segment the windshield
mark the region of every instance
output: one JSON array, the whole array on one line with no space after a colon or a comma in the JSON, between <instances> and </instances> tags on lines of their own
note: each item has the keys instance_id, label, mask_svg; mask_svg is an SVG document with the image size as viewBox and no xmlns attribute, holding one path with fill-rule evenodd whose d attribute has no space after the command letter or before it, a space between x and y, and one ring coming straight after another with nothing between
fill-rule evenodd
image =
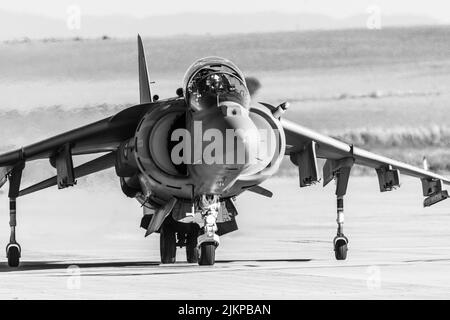
<instances>
[{"instance_id":1,"label":"windshield","mask_svg":"<svg viewBox=\"0 0 450 320\"><path fill-rule=\"evenodd\" d=\"M187 90L188 96L188 100L192 108L197 111L219 106L221 102L225 102L228 101L237 103L248 109L250 101L250 96L245 84L237 75L230 72L218 71L208 68L204 68L197 72L192 78L188 84Z\"/></svg>"}]
</instances>

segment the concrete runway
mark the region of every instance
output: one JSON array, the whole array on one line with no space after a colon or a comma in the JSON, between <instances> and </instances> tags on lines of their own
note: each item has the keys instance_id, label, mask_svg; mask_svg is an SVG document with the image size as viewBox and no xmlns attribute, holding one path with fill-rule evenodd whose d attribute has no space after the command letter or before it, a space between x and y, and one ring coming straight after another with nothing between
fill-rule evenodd
<instances>
[{"instance_id":1,"label":"concrete runway","mask_svg":"<svg viewBox=\"0 0 450 320\"><path fill-rule=\"evenodd\" d=\"M298 189L296 179L273 179L264 185L276 194L271 200L251 193L238 199L240 212L238 219L240 230L224 237L216 255L218 261L214 267L203 267L182 263L185 258L184 250L180 250L176 265L159 265L159 242L157 234L144 240L144 230L139 230L140 208L134 201L121 196L117 184L102 182L103 186L95 185L95 175L87 180L80 180L77 188L62 191L50 190L23 198L18 205L18 240L23 248L22 266L16 270L8 268L3 257L0 267L0 298L5 299L280 299L408 299L424 298L450 299L450 201L444 201L431 208L423 209L420 180L404 178L400 189L390 193L379 194L376 177L351 177L346 202L346 216L345 233L350 239L348 261L335 261L332 249L332 240L335 234L335 202L333 186ZM0 240L6 245L8 237L7 197L1 194Z\"/></svg>"}]
</instances>

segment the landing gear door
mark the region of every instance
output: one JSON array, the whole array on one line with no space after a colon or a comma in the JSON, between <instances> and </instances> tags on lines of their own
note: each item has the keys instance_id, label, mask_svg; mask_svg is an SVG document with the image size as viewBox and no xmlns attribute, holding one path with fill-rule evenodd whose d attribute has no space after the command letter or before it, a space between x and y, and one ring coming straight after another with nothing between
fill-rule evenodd
<instances>
[{"instance_id":1,"label":"landing gear door","mask_svg":"<svg viewBox=\"0 0 450 320\"><path fill-rule=\"evenodd\" d=\"M305 187L310 186L318 182L319 180L316 152L316 145L315 141L311 141L302 151L291 154L291 161L298 166L299 174L299 181L300 187Z\"/></svg>"},{"instance_id":2,"label":"landing gear door","mask_svg":"<svg viewBox=\"0 0 450 320\"><path fill-rule=\"evenodd\" d=\"M237 230L238 228L235 217L238 213L236 207L231 199L227 199L221 203L217 220L217 225L218 229L217 234L220 236Z\"/></svg>"}]
</instances>

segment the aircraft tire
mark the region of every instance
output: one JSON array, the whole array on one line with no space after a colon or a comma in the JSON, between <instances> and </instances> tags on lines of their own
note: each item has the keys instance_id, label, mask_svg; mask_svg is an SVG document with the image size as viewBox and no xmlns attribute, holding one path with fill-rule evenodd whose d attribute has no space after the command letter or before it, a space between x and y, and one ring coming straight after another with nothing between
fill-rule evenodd
<instances>
[{"instance_id":1,"label":"aircraft tire","mask_svg":"<svg viewBox=\"0 0 450 320\"><path fill-rule=\"evenodd\" d=\"M214 265L215 261L215 253L216 247L215 243L202 243L201 245L200 252L199 265Z\"/></svg>"},{"instance_id":2,"label":"aircraft tire","mask_svg":"<svg viewBox=\"0 0 450 320\"><path fill-rule=\"evenodd\" d=\"M197 235L192 233L187 235L186 248L186 252L187 262L190 263L198 263L199 255L199 251L197 247Z\"/></svg>"},{"instance_id":3,"label":"aircraft tire","mask_svg":"<svg viewBox=\"0 0 450 320\"><path fill-rule=\"evenodd\" d=\"M346 260L347 256L348 247L346 241L342 239L340 239L336 241L334 250L335 252L335 256L337 260Z\"/></svg>"},{"instance_id":4,"label":"aircraft tire","mask_svg":"<svg viewBox=\"0 0 450 320\"><path fill-rule=\"evenodd\" d=\"M8 266L11 267L18 267L20 262L20 253L19 249L15 246L11 246L8 250L7 254L8 260Z\"/></svg>"},{"instance_id":5,"label":"aircraft tire","mask_svg":"<svg viewBox=\"0 0 450 320\"><path fill-rule=\"evenodd\" d=\"M160 246L161 264L172 264L176 262L176 234L174 230L167 224L163 224L160 231Z\"/></svg>"}]
</instances>

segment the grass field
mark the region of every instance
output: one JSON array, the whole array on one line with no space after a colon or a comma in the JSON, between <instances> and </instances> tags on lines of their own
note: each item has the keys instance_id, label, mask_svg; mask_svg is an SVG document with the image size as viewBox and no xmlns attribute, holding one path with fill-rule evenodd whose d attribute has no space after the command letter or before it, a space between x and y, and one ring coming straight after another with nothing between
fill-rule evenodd
<instances>
[{"instance_id":1,"label":"grass field","mask_svg":"<svg viewBox=\"0 0 450 320\"><path fill-rule=\"evenodd\" d=\"M173 96L189 64L199 57L211 55L224 56L236 62L246 74L259 78L263 86L254 100L275 103L287 101L292 103L286 118L365 148L415 164L421 164L423 155L428 155L431 168L450 172L449 132L450 70L450 27L431 28L400 28L396 29L296 32L219 36L205 36L173 37L165 39L144 38L147 51L154 91L163 98ZM52 42L37 40L25 43L0 43L0 131L2 138L1 150L30 143L112 114L138 102L136 39L114 39L108 40L56 40ZM282 174L290 170L289 164L283 164Z\"/></svg>"}]
</instances>

